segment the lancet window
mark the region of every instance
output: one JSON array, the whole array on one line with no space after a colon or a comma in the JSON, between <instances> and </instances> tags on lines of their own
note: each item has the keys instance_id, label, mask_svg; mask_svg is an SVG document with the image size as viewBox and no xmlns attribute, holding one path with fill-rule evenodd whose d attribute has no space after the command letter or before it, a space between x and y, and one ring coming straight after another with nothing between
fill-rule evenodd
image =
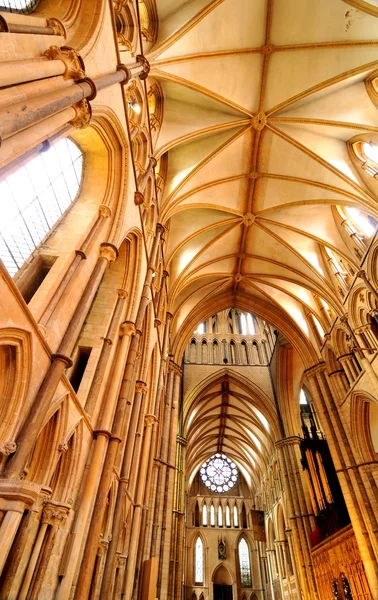
<instances>
[{"instance_id":1,"label":"lancet window","mask_svg":"<svg viewBox=\"0 0 378 600\"><path fill-rule=\"evenodd\" d=\"M249 553L249 548L245 538L242 538L239 543L238 548L241 586L244 587L251 587L252 583L251 574L251 567Z\"/></svg>"},{"instance_id":2,"label":"lancet window","mask_svg":"<svg viewBox=\"0 0 378 600\"><path fill-rule=\"evenodd\" d=\"M225 521L226 527L231 527L231 519L230 508L228 504L226 506L225 517Z\"/></svg>"},{"instance_id":3,"label":"lancet window","mask_svg":"<svg viewBox=\"0 0 378 600\"><path fill-rule=\"evenodd\" d=\"M39 154L0 183L0 196L3 202L4 208L2 220L0 227L0 256L12 277L20 268L40 243L46 237L62 215L76 198L82 178L83 156L77 145L69 139L65 138L50 147L48 151Z\"/></svg>"},{"instance_id":4,"label":"lancet window","mask_svg":"<svg viewBox=\"0 0 378 600\"><path fill-rule=\"evenodd\" d=\"M195 547L195 584L203 584L204 562L204 557L203 544L202 539L198 535Z\"/></svg>"},{"instance_id":5,"label":"lancet window","mask_svg":"<svg viewBox=\"0 0 378 600\"><path fill-rule=\"evenodd\" d=\"M223 516L222 507L220 504L218 507L218 527L223 527Z\"/></svg>"},{"instance_id":6,"label":"lancet window","mask_svg":"<svg viewBox=\"0 0 378 600\"><path fill-rule=\"evenodd\" d=\"M207 514L207 506L205 503L202 508L202 525L206 527L208 523Z\"/></svg>"},{"instance_id":7,"label":"lancet window","mask_svg":"<svg viewBox=\"0 0 378 600\"><path fill-rule=\"evenodd\" d=\"M233 513L233 517L234 527L239 527L238 512L237 506L235 504L234 506Z\"/></svg>"},{"instance_id":8,"label":"lancet window","mask_svg":"<svg viewBox=\"0 0 378 600\"><path fill-rule=\"evenodd\" d=\"M378 172L378 145L372 143L358 141L353 144L353 149L361 165L362 169L366 171L370 175L377 178Z\"/></svg>"},{"instance_id":9,"label":"lancet window","mask_svg":"<svg viewBox=\"0 0 378 600\"><path fill-rule=\"evenodd\" d=\"M211 504L210 509L210 523L211 527L215 527L215 509L213 504Z\"/></svg>"}]
</instances>

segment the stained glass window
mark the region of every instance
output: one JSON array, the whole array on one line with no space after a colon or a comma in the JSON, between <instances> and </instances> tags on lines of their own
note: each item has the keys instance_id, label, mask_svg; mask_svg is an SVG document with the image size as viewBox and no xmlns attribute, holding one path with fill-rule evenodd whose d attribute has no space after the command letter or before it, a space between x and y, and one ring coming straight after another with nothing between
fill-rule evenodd
<instances>
[{"instance_id":1,"label":"stained glass window","mask_svg":"<svg viewBox=\"0 0 378 600\"><path fill-rule=\"evenodd\" d=\"M9 273L13 276L20 268L50 231L69 206L75 199L81 183L83 158L82 153L76 144L66 137L50 147L48 151L39 154L0 183L0 194L2 209L2 218L0 228L0 257L3 261Z\"/></svg>"},{"instance_id":2,"label":"stained glass window","mask_svg":"<svg viewBox=\"0 0 378 600\"><path fill-rule=\"evenodd\" d=\"M249 549L246 541L243 537L239 543L238 549L239 557L240 574L241 582L241 587L251 587L252 582L251 581L251 573L249 553Z\"/></svg>"},{"instance_id":3,"label":"stained glass window","mask_svg":"<svg viewBox=\"0 0 378 600\"><path fill-rule=\"evenodd\" d=\"M206 504L203 505L202 514L202 522L203 526L207 526L207 508Z\"/></svg>"},{"instance_id":4,"label":"stained glass window","mask_svg":"<svg viewBox=\"0 0 378 600\"><path fill-rule=\"evenodd\" d=\"M222 509L221 505L219 505L218 510L218 527L223 527L223 516Z\"/></svg>"},{"instance_id":5,"label":"stained glass window","mask_svg":"<svg viewBox=\"0 0 378 600\"><path fill-rule=\"evenodd\" d=\"M211 491L215 491L219 493L228 491L235 485L238 475L238 471L234 462L233 462L223 454L218 453L214 455L203 464L200 470L201 479L204 483Z\"/></svg>"},{"instance_id":6,"label":"stained glass window","mask_svg":"<svg viewBox=\"0 0 378 600\"><path fill-rule=\"evenodd\" d=\"M196 542L195 551L195 584L203 584L203 545L202 541L200 537L198 537Z\"/></svg>"}]
</instances>

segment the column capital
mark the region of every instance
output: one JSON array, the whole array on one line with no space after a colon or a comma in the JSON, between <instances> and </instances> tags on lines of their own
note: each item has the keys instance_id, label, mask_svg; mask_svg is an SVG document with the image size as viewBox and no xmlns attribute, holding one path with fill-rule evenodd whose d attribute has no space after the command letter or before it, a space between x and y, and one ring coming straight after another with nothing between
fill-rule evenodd
<instances>
[{"instance_id":1,"label":"column capital","mask_svg":"<svg viewBox=\"0 0 378 600\"><path fill-rule=\"evenodd\" d=\"M71 507L61 504L56 504L52 502L48 501L45 505L43 509L42 516L42 523L49 524L53 526L59 527L63 525L67 517Z\"/></svg>"},{"instance_id":2,"label":"column capital","mask_svg":"<svg viewBox=\"0 0 378 600\"><path fill-rule=\"evenodd\" d=\"M321 362L309 368L304 371L307 377L311 378L316 376L318 374L325 371L326 369L326 365L325 361L321 361Z\"/></svg>"},{"instance_id":3,"label":"column capital","mask_svg":"<svg viewBox=\"0 0 378 600\"><path fill-rule=\"evenodd\" d=\"M86 98L85 98L73 105L75 112L75 117L69 122L72 126L78 129L82 129L89 125L92 115L92 110L90 105Z\"/></svg>"},{"instance_id":4,"label":"column capital","mask_svg":"<svg viewBox=\"0 0 378 600\"><path fill-rule=\"evenodd\" d=\"M135 325L133 322L129 321L124 321L120 326L120 333L122 336L127 335L134 335L136 331Z\"/></svg>"},{"instance_id":5,"label":"column capital","mask_svg":"<svg viewBox=\"0 0 378 600\"><path fill-rule=\"evenodd\" d=\"M51 355L52 362L53 361L58 361L62 362L66 365L65 368L66 369L72 367L73 363L73 362L71 358L63 354L57 353L55 353Z\"/></svg>"},{"instance_id":6,"label":"column capital","mask_svg":"<svg viewBox=\"0 0 378 600\"><path fill-rule=\"evenodd\" d=\"M99 207L99 213L100 217L105 218L109 218L111 215L111 211L110 207L104 204L100 204Z\"/></svg>"},{"instance_id":7,"label":"column capital","mask_svg":"<svg viewBox=\"0 0 378 600\"><path fill-rule=\"evenodd\" d=\"M100 244L100 256L101 258L105 258L108 262L112 262L116 260L118 257L118 249L114 245L110 243L105 242Z\"/></svg>"},{"instance_id":8,"label":"column capital","mask_svg":"<svg viewBox=\"0 0 378 600\"><path fill-rule=\"evenodd\" d=\"M136 61L142 66L142 70L139 74L138 77L142 80L146 79L149 73L150 69L150 65L147 59L142 55L138 55L136 57Z\"/></svg>"},{"instance_id":9,"label":"column capital","mask_svg":"<svg viewBox=\"0 0 378 600\"><path fill-rule=\"evenodd\" d=\"M134 203L138 206L143 204L145 199L143 193L136 191L134 194Z\"/></svg>"},{"instance_id":10,"label":"column capital","mask_svg":"<svg viewBox=\"0 0 378 600\"><path fill-rule=\"evenodd\" d=\"M117 294L120 299L126 299L128 297L128 293L125 289L121 288L120 287L117 291Z\"/></svg>"},{"instance_id":11,"label":"column capital","mask_svg":"<svg viewBox=\"0 0 378 600\"><path fill-rule=\"evenodd\" d=\"M158 420L155 415L151 414L146 414L145 417L145 423L146 427L150 427L151 426L156 422L158 422Z\"/></svg>"},{"instance_id":12,"label":"column capital","mask_svg":"<svg viewBox=\"0 0 378 600\"><path fill-rule=\"evenodd\" d=\"M147 384L143 381L139 380L137 380L135 384L135 391L136 393L147 394L148 390Z\"/></svg>"},{"instance_id":13,"label":"column capital","mask_svg":"<svg viewBox=\"0 0 378 600\"><path fill-rule=\"evenodd\" d=\"M46 21L46 25L52 29L54 35L58 35L66 38L67 35L66 30L62 22L56 18L47 18Z\"/></svg>"},{"instance_id":14,"label":"column capital","mask_svg":"<svg viewBox=\"0 0 378 600\"><path fill-rule=\"evenodd\" d=\"M360 270L356 273L356 277L363 279L363 280L367 279L366 271L362 269Z\"/></svg>"},{"instance_id":15,"label":"column capital","mask_svg":"<svg viewBox=\"0 0 378 600\"><path fill-rule=\"evenodd\" d=\"M60 47L53 45L48 48L43 54L50 60L61 60L65 66L65 71L63 75L64 79L72 79L77 80L85 78L85 69L82 57L78 54L74 48L67 46Z\"/></svg>"},{"instance_id":16,"label":"column capital","mask_svg":"<svg viewBox=\"0 0 378 600\"><path fill-rule=\"evenodd\" d=\"M182 374L183 372L181 367L171 359L169 361L169 368L180 376L182 376Z\"/></svg>"},{"instance_id":17,"label":"column capital","mask_svg":"<svg viewBox=\"0 0 378 600\"><path fill-rule=\"evenodd\" d=\"M290 437L283 438L275 442L275 448L279 448L292 445L299 445L302 439L298 436L288 436Z\"/></svg>"},{"instance_id":18,"label":"column capital","mask_svg":"<svg viewBox=\"0 0 378 600\"><path fill-rule=\"evenodd\" d=\"M176 439L178 444L184 447L187 445L187 439L184 437L180 435L177 435Z\"/></svg>"}]
</instances>

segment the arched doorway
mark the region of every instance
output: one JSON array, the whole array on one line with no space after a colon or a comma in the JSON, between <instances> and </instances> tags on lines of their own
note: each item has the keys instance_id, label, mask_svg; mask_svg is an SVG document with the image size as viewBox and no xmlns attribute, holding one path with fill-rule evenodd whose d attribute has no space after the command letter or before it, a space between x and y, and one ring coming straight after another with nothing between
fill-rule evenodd
<instances>
[{"instance_id":1,"label":"arched doorway","mask_svg":"<svg viewBox=\"0 0 378 600\"><path fill-rule=\"evenodd\" d=\"M214 573L213 580L213 596L214 600L233 600L232 583L231 575L227 569L222 565L218 567Z\"/></svg>"}]
</instances>

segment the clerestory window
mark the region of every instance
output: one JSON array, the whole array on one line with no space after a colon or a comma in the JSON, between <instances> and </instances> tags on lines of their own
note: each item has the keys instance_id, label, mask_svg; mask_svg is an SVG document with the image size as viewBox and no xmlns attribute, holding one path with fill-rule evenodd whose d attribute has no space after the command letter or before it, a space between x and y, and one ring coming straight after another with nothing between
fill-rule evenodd
<instances>
[{"instance_id":1,"label":"clerestory window","mask_svg":"<svg viewBox=\"0 0 378 600\"><path fill-rule=\"evenodd\" d=\"M11 276L15 275L32 253L46 237L63 214L76 198L81 183L83 166L83 156L81 151L75 143L66 137L53 145L46 151L39 154L0 183L0 197L2 201L2 220L0 226L0 257Z\"/></svg>"},{"instance_id":2,"label":"clerestory window","mask_svg":"<svg viewBox=\"0 0 378 600\"><path fill-rule=\"evenodd\" d=\"M29 14L33 12L40 0L0 0L0 10L6 10L10 12L16 12Z\"/></svg>"}]
</instances>

